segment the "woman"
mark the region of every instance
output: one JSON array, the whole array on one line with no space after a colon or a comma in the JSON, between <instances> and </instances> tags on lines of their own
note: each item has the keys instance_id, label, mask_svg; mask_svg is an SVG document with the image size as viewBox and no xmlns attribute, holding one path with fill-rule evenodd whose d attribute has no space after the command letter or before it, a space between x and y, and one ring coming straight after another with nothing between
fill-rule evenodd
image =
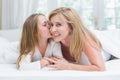
<instances>
[{"instance_id":1,"label":"woman","mask_svg":"<svg viewBox=\"0 0 120 80\"><path fill-rule=\"evenodd\" d=\"M44 57L61 56L62 58L61 47L59 43L57 43L53 42L51 38L51 35L49 31L50 27L46 18L43 14L33 14L27 18L23 26L22 37L21 36L20 49L20 55L17 61L17 68L19 68L21 70L28 70L37 69L37 70L42 68L45 67L45 66L50 64L49 61L47 61Z\"/></svg>"},{"instance_id":2,"label":"woman","mask_svg":"<svg viewBox=\"0 0 120 80\"><path fill-rule=\"evenodd\" d=\"M105 67L101 52L101 45L99 41L91 32L86 29L81 20L79 16L74 9L70 8L68 8L62 7L52 11L49 16L49 19L51 23L51 29L50 29L53 39L57 42L61 42L61 46L64 59L60 57L53 57L52 59L48 58L49 61L53 63L54 63L54 65L50 65L50 67L55 68L57 70L62 70L66 69L73 70L93 71L104 71L105 69Z\"/></svg>"}]
</instances>

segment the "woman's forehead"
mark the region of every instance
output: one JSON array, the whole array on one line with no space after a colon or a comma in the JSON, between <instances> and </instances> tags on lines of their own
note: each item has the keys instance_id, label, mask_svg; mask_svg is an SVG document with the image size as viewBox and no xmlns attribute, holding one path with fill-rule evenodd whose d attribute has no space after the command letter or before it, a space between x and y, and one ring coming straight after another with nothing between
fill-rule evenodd
<instances>
[{"instance_id":1,"label":"woman's forehead","mask_svg":"<svg viewBox=\"0 0 120 80\"><path fill-rule=\"evenodd\" d=\"M66 22L66 20L64 16L60 14L58 14L54 15L53 18L52 16L50 20L52 21L50 22Z\"/></svg>"}]
</instances>

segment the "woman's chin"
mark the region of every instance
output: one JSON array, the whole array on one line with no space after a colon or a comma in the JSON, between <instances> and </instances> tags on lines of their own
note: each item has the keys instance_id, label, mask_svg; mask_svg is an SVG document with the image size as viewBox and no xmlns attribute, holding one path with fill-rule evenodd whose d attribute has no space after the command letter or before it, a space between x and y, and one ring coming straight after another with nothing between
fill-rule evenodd
<instances>
[{"instance_id":1,"label":"woman's chin","mask_svg":"<svg viewBox=\"0 0 120 80\"><path fill-rule=\"evenodd\" d=\"M53 38L54 41L56 42L60 42L60 40L58 39Z\"/></svg>"}]
</instances>

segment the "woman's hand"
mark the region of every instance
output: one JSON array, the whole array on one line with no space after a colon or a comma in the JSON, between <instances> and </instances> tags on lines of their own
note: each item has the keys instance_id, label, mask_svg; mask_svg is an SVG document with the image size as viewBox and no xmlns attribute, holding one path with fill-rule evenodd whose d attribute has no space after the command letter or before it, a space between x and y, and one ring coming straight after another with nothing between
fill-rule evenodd
<instances>
[{"instance_id":1,"label":"woman's hand","mask_svg":"<svg viewBox=\"0 0 120 80\"><path fill-rule=\"evenodd\" d=\"M71 66L72 64L68 62L68 61L61 57L54 57L50 58L45 58L51 63L53 64L47 66L53 68L53 70L70 70L71 68Z\"/></svg>"}]
</instances>

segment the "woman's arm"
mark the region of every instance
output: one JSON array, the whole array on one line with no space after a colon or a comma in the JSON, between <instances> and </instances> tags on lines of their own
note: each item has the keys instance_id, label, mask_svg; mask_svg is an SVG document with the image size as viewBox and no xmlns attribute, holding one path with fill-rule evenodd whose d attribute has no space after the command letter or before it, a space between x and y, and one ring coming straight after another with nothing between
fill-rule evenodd
<instances>
[{"instance_id":1,"label":"woman's arm","mask_svg":"<svg viewBox=\"0 0 120 80\"><path fill-rule=\"evenodd\" d=\"M84 52L88 58L90 63L92 64L86 65L82 65L78 64L70 63L66 60L63 58L59 58L61 57L57 58L55 57L51 59L49 57L48 60L52 63L54 63L54 65L50 65L50 67L55 68L57 70L58 69L59 70L63 69L64 70L75 70L90 71L104 71L105 70L105 66L104 63L100 49L97 45L96 43L95 43L91 40L88 41L90 42L86 41L84 48Z\"/></svg>"},{"instance_id":2,"label":"woman's arm","mask_svg":"<svg viewBox=\"0 0 120 80\"><path fill-rule=\"evenodd\" d=\"M50 59L52 58L47 58L47 60L48 60L52 63L54 64L52 65L47 66L50 67L56 70L75 70L88 71L102 71L106 70L104 69L105 68L101 69L95 65L92 64L88 65L82 65L68 62L68 61L63 58L58 57L60 58L53 57L55 58Z\"/></svg>"},{"instance_id":3,"label":"woman's arm","mask_svg":"<svg viewBox=\"0 0 120 80\"><path fill-rule=\"evenodd\" d=\"M84 44L84 51L89 60L89 62L92 64L88 66L84 66L87 67L87 69L94 70L102 71L105 70L104 60L103 59L100 47L92 40L89 38L89 40L87 40Z\"/></svg>"}]
</instances>

